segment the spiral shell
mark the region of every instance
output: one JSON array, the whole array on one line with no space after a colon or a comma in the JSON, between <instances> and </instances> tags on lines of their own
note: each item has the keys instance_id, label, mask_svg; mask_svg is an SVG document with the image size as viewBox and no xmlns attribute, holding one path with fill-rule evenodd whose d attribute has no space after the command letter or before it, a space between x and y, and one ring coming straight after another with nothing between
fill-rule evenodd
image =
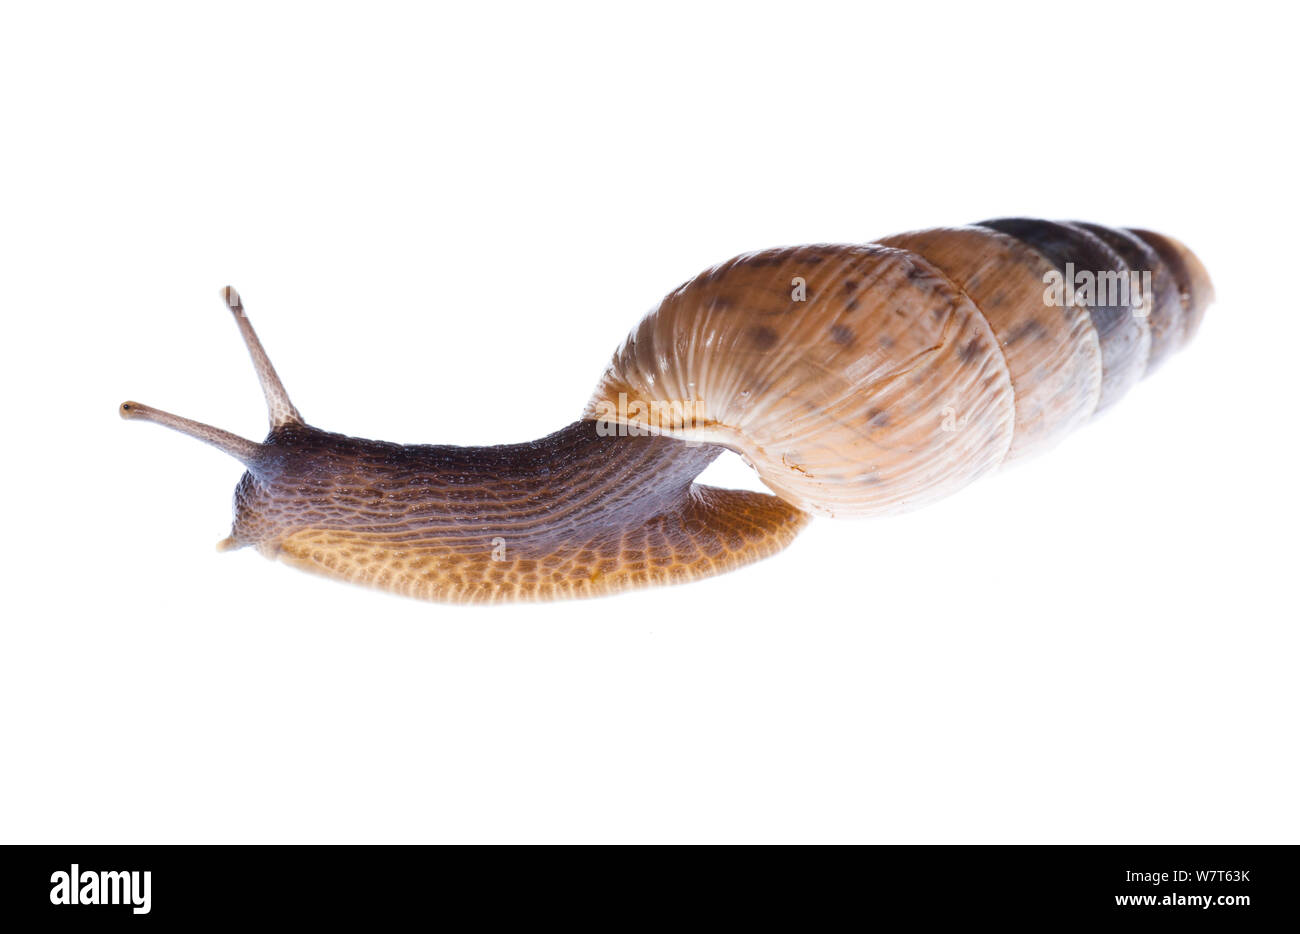
<instances>
[{"instance_id":1,"label":"spiral shell","mask_svg":"<svg viewBox=\"0 0 1300 934\"><path fill-rule=\"evenodd\" d=\"M630 334L607 368L583 416L626 429L724 445L746 457L772 491L799 508L819 515L872 516L918 507L953 492L1003 464L1042 451L1124 395L1136 381L1191 337L1213 292L1201 263L1180 243L1152 232L1023 219L1004 219L967 227L917 231L865 245L826 244L752 252L713 267L671 292ZM1100 273L1149 273L1151 295L1049 302L1044 282L1070 268Z\"/></svg>"}]
</instances>

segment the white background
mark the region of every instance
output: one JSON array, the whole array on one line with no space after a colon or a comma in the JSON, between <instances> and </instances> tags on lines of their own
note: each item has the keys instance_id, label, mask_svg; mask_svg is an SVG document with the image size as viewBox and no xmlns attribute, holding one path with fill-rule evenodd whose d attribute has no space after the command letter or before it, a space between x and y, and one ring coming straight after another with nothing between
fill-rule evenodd
<instances>
[{"instance_id":1,"label":"white background","mask_svg":"<svg viewBox=\"0 0 1300 934\"><path fill-rule=\"evenodd\" d=\"M1296 353L1295 25L1281 8L904 4L435 5L223 3L8 6L0 21L4 140L0 242L5 284L4 609L0 632L0 838L3 842L494 841L1297 842ZM473 609L418 603L295 572L249 551L219 556L239 464L159 427L121 422L115 407L130 397L259 438L266 428L260 391L218 291L236 284L299 409L319 427L396 441L486 444L536 438L575 419L618 341L665 292L708 265L748 249L810 241L860 242L907 229L1018 214L1152 227L1187 241L1211 269L1219 295L1196 341L1107 415L1047 455L919 512L883 521L817 521L782 555L710 581L586 602ZM711 481L755 484L734 458L710 470Z\"/></svg>"}]
</instances>

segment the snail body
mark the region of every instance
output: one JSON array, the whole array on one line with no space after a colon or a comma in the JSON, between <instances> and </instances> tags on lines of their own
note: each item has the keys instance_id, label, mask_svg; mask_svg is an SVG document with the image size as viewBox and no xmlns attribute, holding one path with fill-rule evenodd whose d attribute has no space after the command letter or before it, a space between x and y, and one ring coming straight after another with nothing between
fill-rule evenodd
<instances>
[{"instance_id":1,"label":"snail body","mask_svg":"<svg viewBox=\"0 0 1300 934\"><path fill-rule=\"evenodd\" d=\"M1118 400L1192 336L1214 293L1201 262L1176 240L1146 231L1005 218L972 226L915 231L864 245L825 244L758 251L713 267L673 291L634 328L609 364L580 420L534 443L483 447L390 444L325 432L306 424L287 396L232 289L225 291L266 393L272 430L261 444L136 403L123 403L120 414L164 423L224 449L248 467L236 490L234 528L222 548L249 546L301 568L426 599L476 602L589 596L716 574L781 550L814 515L857 517L887 514L931 503L1001 466L1040 453ZM693 481L726 448L740 453L776 495L709 487ZM1074 270L1103 284L1054 301L1051 286Z\"/></svg>"}]
</instances>

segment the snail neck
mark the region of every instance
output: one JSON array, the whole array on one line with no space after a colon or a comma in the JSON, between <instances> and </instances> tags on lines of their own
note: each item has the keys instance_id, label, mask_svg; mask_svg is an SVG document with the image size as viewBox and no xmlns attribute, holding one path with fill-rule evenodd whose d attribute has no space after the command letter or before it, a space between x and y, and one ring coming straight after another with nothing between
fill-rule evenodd
<instances>
[{"instance_id":1,"label":"snail neck","mask_svg":"<svg viewBox=\"0 0 1300 934\"><path fill-rule=\"evenodd\" d=\"M688 497L692 482L723 448L656 436L602 435L597 422L583 420L533 442L495 446L405 445L355 438L296 423L276 428L267 438L236 491L236 524L226 548L254 544L273 551L280 541L304 528L373 534L475 548L500 537L518 551L547 553L563 540L583 539L602 530L627 530L677 509Z\"/></svg>"}]
</instances>

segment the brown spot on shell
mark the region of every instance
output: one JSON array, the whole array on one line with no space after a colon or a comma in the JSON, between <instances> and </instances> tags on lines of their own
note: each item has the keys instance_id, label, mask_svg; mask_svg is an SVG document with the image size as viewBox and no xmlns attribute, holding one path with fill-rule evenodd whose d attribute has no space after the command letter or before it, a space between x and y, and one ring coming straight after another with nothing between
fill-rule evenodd
<instances>
[{"instance_id":1,"label":"brown spot on shell","mask_svg":"<svg viewBox=\"0 0 1300 934\"><path fill-rule=\"evenodd\" d=\"M983 342L978 337L972 339L963 346L958 355L962 363L967 364L977 361L985 349Z\"/></svg>"},{"instance_id":2,"label":"brown spot on shell","mask_svg":"<svg viewBox=\"0 0 1300 934\"><path fill-rule=\"evenodd\" d=\"M1030 319L1015 327L1007 334L1006 341L1009 344L1028 338L1039 340L1049 336L1047 331L1039 321Z\"/></svg>"},{"instance_id":3,"label":"brown spot on shell","mask_svg":"<svg viewBox=\"0 0 1300 934\"><path fill-rule=\"evenodd\" d=\"M759 350L765 350L769 349L777 343L777 333L772 329L765 326L759 326L750 329L750 339L752 344Z\"/></svg>"},{"instance_id":4,"label":"brown spot on shell","mask_svg":"<svg viewBox=\"0 0 1300 934\"><path fill-rule=\"evenodd\" d=\"M931 271L921 264L913 262L908 265L907 275L908 279L917 282L934 279L935 277Z\"/></svg>"},{"instance_id":5,"label":"brown spot on shell","mask_svg":"<svg viewBox=\"0 0 1300 934\"><path fill-rule=\"evenodd\" d=\"M840 324L833 324L829 329L832 340L836 343L841 345L848 346L852 344L854 340L854 335L852 329Z\"/></svg>"}]
</instances>

